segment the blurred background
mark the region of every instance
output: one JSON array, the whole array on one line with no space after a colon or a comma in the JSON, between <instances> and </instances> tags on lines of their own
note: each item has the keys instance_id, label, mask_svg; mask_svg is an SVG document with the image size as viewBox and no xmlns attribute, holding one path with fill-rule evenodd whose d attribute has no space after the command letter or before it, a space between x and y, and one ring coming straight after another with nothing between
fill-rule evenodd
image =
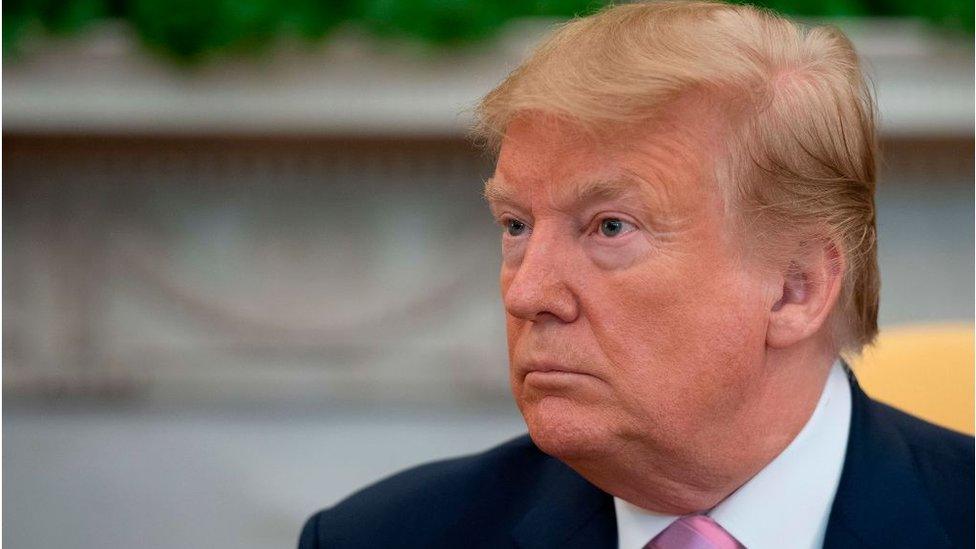
<instances>
[{"instance_id":1,"label":"blurred background","mask_svg":"<svg viewBox=\"0 0 976 549\"><path fill-rule=\"evenodd\" d=\"M560 19L597 10L601 2L571 0L524 2L457 0L22 0L3 3L3 543L12 548L80 547L291 547L306 516L380 476L419 462L484 449L524 430L507 390L504 321L497 288L498 235L478 193L492 165L465 137L471 109ZM972 322L974 311L973 4L968 2L887 0L781 0L764 4L812 22L837 24L853 38L877 90L884 158L878 195L883 330L916 323Z\"/></svg>"}]
</instances>

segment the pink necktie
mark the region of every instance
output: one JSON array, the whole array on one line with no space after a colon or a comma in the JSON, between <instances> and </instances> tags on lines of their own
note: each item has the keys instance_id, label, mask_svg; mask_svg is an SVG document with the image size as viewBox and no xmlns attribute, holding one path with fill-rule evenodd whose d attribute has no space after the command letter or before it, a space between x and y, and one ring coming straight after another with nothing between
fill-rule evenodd
<instances>
[{"instance_id":1,"label":"pink necktie","mask_svg":"<svg viewBox=\"0 0 976 549\"><path fill-rule=\"evenodd\" d=\"M689 515L676 520L644 546L644 549L746 549L735 538L710 518L704 515Z\"/></svg>"}]
</instances>

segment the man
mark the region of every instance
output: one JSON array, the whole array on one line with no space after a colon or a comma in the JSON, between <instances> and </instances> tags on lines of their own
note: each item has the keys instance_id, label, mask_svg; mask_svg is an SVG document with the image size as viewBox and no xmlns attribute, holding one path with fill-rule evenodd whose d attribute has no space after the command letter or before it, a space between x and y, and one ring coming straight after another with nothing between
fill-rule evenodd
<instances>
[{"instance_id":1,"label":"man","mask_svg":"<svg viewBox=\"0 0 976 549\"><path fill-rule=\"evenodd\" d=\"M675 2L618 6L565 25L481 102L480 134L499 157L484 194L502 230L501 288L507 319L511 387L530 434L479 455L419 467L376 484L310 519L301 534L300 547L589 547L652 548L973 547L973 441L870 400L838 357L856 353L875 337L879 287L875 243L875 132L871 99L851 45L840 32L827 28L802 29L790 21L748 6Z\"/></svg>"}]
</instances>

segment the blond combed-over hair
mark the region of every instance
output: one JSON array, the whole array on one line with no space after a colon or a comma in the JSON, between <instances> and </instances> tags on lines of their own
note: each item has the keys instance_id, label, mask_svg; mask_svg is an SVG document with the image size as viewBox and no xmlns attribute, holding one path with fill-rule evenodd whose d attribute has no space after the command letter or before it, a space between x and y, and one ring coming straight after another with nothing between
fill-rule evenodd
<instances>
[{"instance_id":1,"label":"blond combed-over hair","mask_svg":"<svg viewBox=\"0 0 976 549\"><path fill-rule=\"evenodd\" d=\"M614 6L564 24L478 105L475 137L496 154L509 122L521 114L535 111L562 117L594 130L646 125L679 99L696 94L720 105L727 126L725 152L714 167L731 211L763 249L782 250L785 243L832 242L840 254L844 270L839 301L829 320L836 351L856 354L876 336L880 279L877 265L875 213L876 144L874 105L852 44L838 29L822 26L807 28L765 9L715 2L667 1Z\"/></svg>"}]
</instances>

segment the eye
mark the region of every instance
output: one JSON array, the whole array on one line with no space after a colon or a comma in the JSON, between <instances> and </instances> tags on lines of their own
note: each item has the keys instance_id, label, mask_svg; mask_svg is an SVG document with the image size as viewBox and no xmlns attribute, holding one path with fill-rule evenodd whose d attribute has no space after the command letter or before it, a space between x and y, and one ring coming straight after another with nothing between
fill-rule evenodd
<instances>
[{"instance_id":1,"label":"eye","mask_svg":"<svg viewBox=\"0 0 976 549\"><path fill-rule=\"evenodd\" d=\"M513 218L508 218L503 222L506 232L511 236L519 236L525 232L526 228L525 223Z\"/></svg>"},{"instance_id":2,"label":"eye","mask_svg":"<svg viewBox=\"0 0 976 549\"><path fill-rule=\"evenodd\" d=\"M600 220L599 230L602 235L606 237L611 238L627 233L635 229L635 227L632 223L613 217L608 217Z\"/></svg>"}]
</instances>

